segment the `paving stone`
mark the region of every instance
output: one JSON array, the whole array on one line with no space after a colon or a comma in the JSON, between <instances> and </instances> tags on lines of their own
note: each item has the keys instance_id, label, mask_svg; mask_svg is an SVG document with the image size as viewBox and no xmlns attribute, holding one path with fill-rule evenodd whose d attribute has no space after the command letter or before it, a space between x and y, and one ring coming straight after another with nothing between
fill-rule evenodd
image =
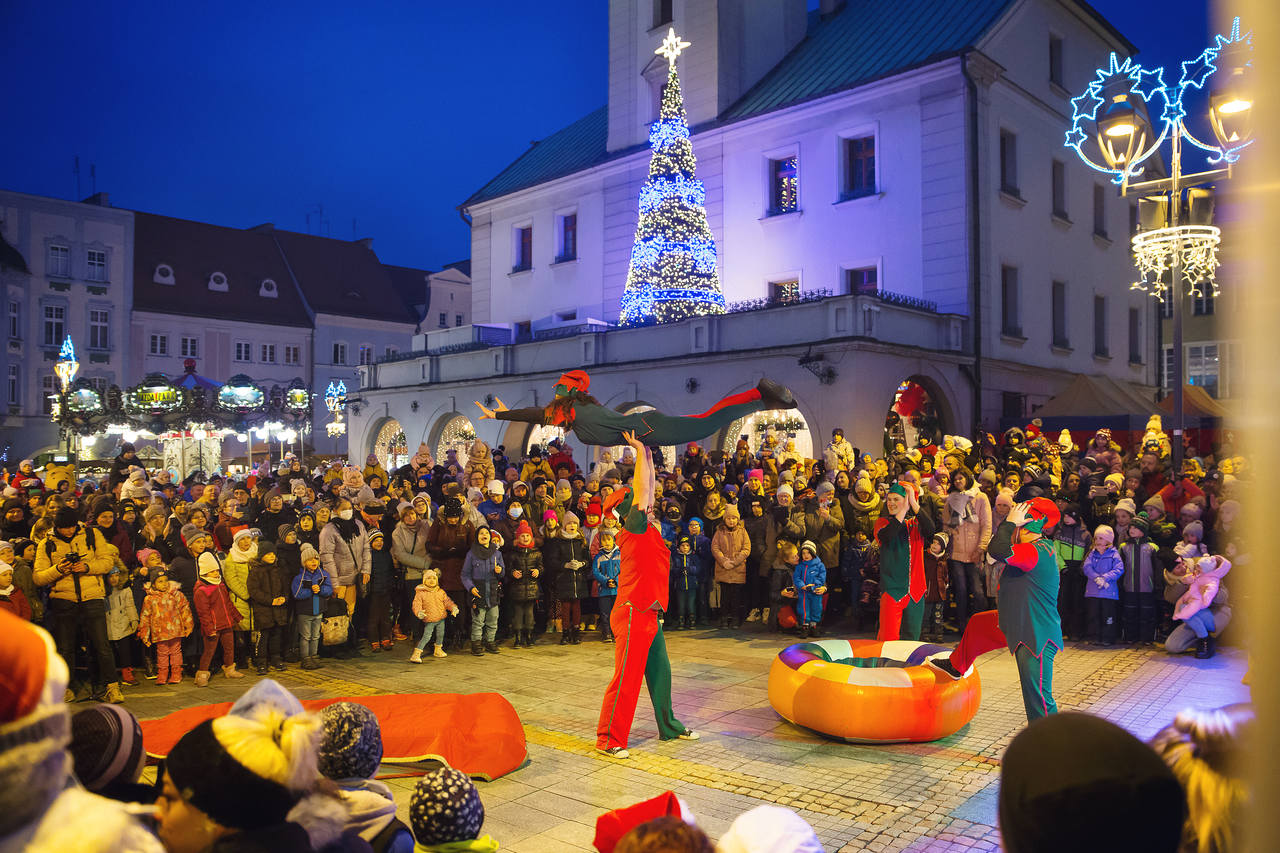
<instances>
[{"instance_id":1,"label":"paving stone","mask_svg":"<svg viewBox=\"0 0 1280 853\"><path fill-rule=\"evenodd\" d=\"M763 802L794 807L813 826L828 850L961 851L1000 849L994 809L1001 753L1026 722L1011 656L995 652L978 662L984 694L975 720L954 735L929 744L859 745L831 741L781 720L767 703L768 672L773 656L790 641L748 625L745 637L712 630L668 634L676 714L704 736L698 742L659 742L648 697L641 694L627 760L611 759L594 750L600 699L611 674L613 650L591 636L579 647L540 646L480 659L456 654L421 667L407 664L408 646L401 643L393 653L345 662L327 661L324 669L306 673L294 668L274 676L303 699L395 692L496 691L511 701L525 725L530 760L511 775L479 786L487 811L485 830L512 853L588 850L599 813L674 789L713 837L724 832L736 816ZM1172 657L1150 647L1101 649L1069 644L1056 660L1055 693L1061 710L1084 710L1108 718L1147 739L1186 706L1215 707L1249 698L1240 681L1245 666L1244 653L1230 648L1208 661ZM126 691L126 704L143 719L193 705L234 700L254 678L232 683L216 676L208 688L195 688L191 681L159 688L149 681ZM403 820L416 778L388 779ZM382 774L402 774L407 768L383 765Z\"/></svg>"}]
</instances>

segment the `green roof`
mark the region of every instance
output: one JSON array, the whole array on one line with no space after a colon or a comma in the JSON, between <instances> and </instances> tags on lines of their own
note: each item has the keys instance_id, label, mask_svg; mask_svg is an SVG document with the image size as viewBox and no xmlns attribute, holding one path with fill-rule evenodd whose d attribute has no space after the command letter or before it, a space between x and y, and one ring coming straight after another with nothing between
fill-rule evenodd
<instances>
[{"instance_id":1,"label":"green roof","mask_svg":"<svg viewBox=\"0 0 1280 853\"><path fill-rule=\"evenodd\" d=\"M713 122L694 128L694 132L763 114L862 85L957 55L976 44L1014 0L849 0L836 12L822 19L814 12L805 38L757 84ZM463 206L486 201L591 167L635 149L607 152L607 106L598 109L536 144L465 201ZM1089 6L1080 4L1122 41L1124 39Z\"/></svg>"},{"instance_id":2,"label":"green roof","mask_svg":"<svg viewBox=\"0 0 1280 853\"><path fill-rule=\"evenodd\" d=\"M849 0L839 11L820 21L779 64L720 117L725 122L754 116L850 88L952 56L975 44L1012 3L1011 0Z\"/></svg>"}]
</instances>

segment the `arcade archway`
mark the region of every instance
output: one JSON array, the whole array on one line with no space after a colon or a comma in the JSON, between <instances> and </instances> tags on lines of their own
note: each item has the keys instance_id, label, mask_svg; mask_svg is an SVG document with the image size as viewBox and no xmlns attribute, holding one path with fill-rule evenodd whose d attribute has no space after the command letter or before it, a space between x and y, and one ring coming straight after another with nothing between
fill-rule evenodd
<instances>
[{"instance_id":1,"label":"arcade archway","mask_svg":"<svg viewBox=\"0 0 1280 853\"><path fill-rule=\"evenodd\" d=\"M732 456L740 439L745 437L753 454L757 453L771 436L777 439L775 456L787 451L789 441L794 443L794 451L803 459L814 459L814 443L809 426L802 412L798 409L760 411L734 421L723 433L719 448L728 456Z\"/></svg>"},{"instance_id":2,"label":"arcade archway","mask_svg":"<svg viewBox=\"0 0 1280 853\"><path fill-rule=\"evenodd\" d=\"M448 465L450 450L461 468L466 462L470 445L476 438L475 427L467 416L454 413L443 417L437 426L432 444L437 464Z\"/></svg>"},{"instance_id":3,"label":"arcade archway","mask_svg":"<svg viewBox=\"0 0 1280 853\"><path fill-rule=\"evenodd\" d=\"M891 454L896 444L901 442L907 450L922 445L940 443L946 427L944 415L944 402L937 387L925 377L913 376L903 380L896 389L886 414L884 429L884 448L886 455Z\"/></svg>"},{"instance_id":4,"label":"arcade archway","mask_svg":"<svg viewBox=\"0 0 1280 853\"><path fill-rule=\"evenodd\" d=\"M410 456L406 434L400 423L393 417L382 422L374 436L368 452L373 454L386 471L392 472L408 463Z\"/></svg>"}]
</instances>

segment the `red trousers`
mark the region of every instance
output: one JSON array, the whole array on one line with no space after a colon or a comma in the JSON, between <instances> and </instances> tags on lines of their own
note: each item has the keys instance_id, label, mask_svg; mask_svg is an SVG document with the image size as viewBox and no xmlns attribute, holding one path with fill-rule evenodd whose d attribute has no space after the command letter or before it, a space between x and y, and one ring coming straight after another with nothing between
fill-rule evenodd
<instances>
[{"instance_id":1,"label":"red trousers","mask_svg":"<svg viewBox=\"0 0 1280 853\"><path fill-rule=\"evenodd\" d=\"M959 642L949 659L955 670L963 674L977 658L988 652L1007 647L1007 639L998 626L998 610L988 610L973 615L966 626Z\"/></svg>"},{"instance_id":2,"label":"red trousers","mask_svg":"<svg viewBox=\"0 0 1280 853\"><path fill-rule=\"evenodd\" d=\"M665 645L658 619L658 612L652 609L639 610L630 601L615 605L610 617L610 625L615 636L615 673L605 693L597 730L597 746L602 749L626 747L633 722L642 680L646 683L654 709L659 735L663 739L675 738L685 731L685 726L675 718L671 703L671 673Z\"/></svg>"},{"instance_id":3,"label":"red trousers","mask_svg":"<svg viewBox=\"0 0 1280 853\"><path fill-rule=\"evenodd\" d=\"M883 641L903 639L918 641L920 637L925 606L923 599L913 602L908 594L899 599L895 599L882 592L880 599L878 640Z\"/></svg>"}]
</instances>

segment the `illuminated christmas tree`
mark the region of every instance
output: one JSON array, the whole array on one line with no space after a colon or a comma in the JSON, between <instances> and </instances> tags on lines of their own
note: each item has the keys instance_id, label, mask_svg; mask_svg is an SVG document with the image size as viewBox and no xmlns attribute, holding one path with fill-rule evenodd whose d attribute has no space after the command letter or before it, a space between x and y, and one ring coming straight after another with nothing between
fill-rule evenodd
<instances>
[{"instance_id":1,"label":"illuminated christmas tree","mask_svg":"<svg viewBox=\"0 0 1280 853\"><path fill-rule=\"evenodd\" d=\"M669 63L668 79L663 89L659 118L650 128L649 141L653 151L648 178L639 195L639 216L625 289L621 299L621 324L638 324L653 320L665 322L696 315L725 313L725 302L717 271L717 251L705 212L705 192L702 182L694 178L696 165L675 60L688 43L679 40L672 28L656 53L665 56Z\"/></svg>"}]
</instances>

